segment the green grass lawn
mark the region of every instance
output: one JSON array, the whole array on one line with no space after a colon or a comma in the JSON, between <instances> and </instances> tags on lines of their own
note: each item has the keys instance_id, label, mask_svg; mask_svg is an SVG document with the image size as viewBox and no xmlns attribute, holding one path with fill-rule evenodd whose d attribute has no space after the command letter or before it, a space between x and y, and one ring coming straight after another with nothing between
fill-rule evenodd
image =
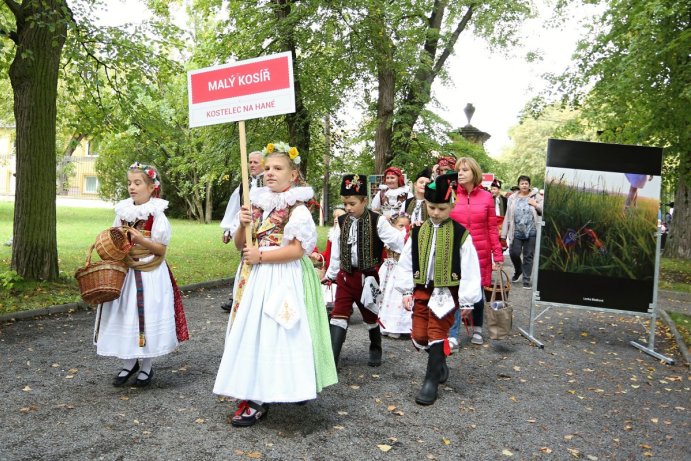
<instances>
[{"instance_id":1,"label":"green grass lawn","mask_svg":"<svg viewBox=\"0 0 691 461\"><path fill-rule=\"evenodd\" d=\"M683 338L685 343L688 348L691 348L691 316L681 313L673 312L669 312L670 317L676 325L677 329Z\"/></svg>"},{"instance_id":2,"label":"green grass lawn","mask_svg":"<svg viewBox=\"0 0 691 461\"><path fill-rule=\"evenodd\" d=\"M113 224L114 215L113 210L57 207L57 239L59 263L61 278L57 283L15 281L9 272L11 260L11 247L0 245L0 314L23 310L35 309L80 300L77 284L73 276L76 269L84 265L88 249L100 232ZM225 246L221 240L222 233L218 222L203 224L191 221L171 219L172 238L166 255L166 259L180 285L233 277L239 261L239 253L231 242ZM12 234L13 204L9 202L0 202L0 242L5 243ZM323 249L328 228L319 228L319 247ZM95 261L99 257L94 253Z\"/></svg>"}]
</instances>

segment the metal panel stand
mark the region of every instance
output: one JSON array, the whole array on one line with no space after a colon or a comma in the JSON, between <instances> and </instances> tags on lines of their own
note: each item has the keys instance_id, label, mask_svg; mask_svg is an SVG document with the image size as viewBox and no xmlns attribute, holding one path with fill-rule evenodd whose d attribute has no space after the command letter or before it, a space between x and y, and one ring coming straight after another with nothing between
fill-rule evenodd
<instances>
[{"instance_id":1,"label":"metal panel stand","mask_svg":"<svg viewBox=\"0 0 691 461\"><path fill-rule=\"evenodd\" d=\"M540 246L542 227L546 224L541 221L537 227L536 246L533 268L531 279L533 285L530 308L530 317L528 330L518 327L520 333L539 348L544 350L544 345L534 335L535 321L553 307L562 307L611 313L616 312L620 314L640 316L650 318L650 324L648 346L642 345L634 341L630 341L630 345L650 355L671 365L675 364L674 360L655 351L655 332L659 277L661 236L660 230L658 228L657 236L656 261L655 265L653 302L649 306L648 313L625 311L597 307L541 302L540 293L536 290L538 278L538 270L540 259ZM543 310L536 314L537 309Z\"/></svg>"}]
</instances>

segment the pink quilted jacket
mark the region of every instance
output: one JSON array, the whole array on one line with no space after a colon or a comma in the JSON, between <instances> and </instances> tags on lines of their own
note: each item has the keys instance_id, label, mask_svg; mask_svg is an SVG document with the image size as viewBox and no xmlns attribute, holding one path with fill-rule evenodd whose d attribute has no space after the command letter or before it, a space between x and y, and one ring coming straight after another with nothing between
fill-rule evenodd
<instances>
[{"instance_id":1,"label":"pink quilted jacket","mask_svg":"<svg viewBox=\"0 0 691 461\"><path fill-rule=\"evenodd\" d=\"M466 228L470 234L479 258L483 286L491 286L492 260L503 263L504 260L498 234L498 227L494 204L491 194L478 185L468 194L465 188L459 186L457 192L457 200L454 208L450 214L451 218Z\"/></svg>"}]
</instances>

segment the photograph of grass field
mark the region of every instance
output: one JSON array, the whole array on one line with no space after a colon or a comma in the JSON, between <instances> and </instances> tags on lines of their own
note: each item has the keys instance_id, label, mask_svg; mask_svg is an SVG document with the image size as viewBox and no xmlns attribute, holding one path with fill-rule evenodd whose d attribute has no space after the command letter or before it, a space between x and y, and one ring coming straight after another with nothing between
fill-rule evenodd
<instances>
[{"instance_id":1,"label":"photograph of grass field","mask_svg":"<svg viewBox=\"0 0 691 461\"><path fill-rule=\"evenodd\" d=\"M662 149L650 147L548 139L543 212L537 269L537 291L541 302L648 313L653 307L656 278L657 220L661 182Z\"/></svg>"},{"instance_id":2,"label":"photograph of grass field","mask_svg":"<svg viewBox=\"0 0 691 461\"><path fill-rule=\"evenodd\" d=\"M545 189L545 224L541 238L540 269L639 280L652 280L654 276L658 200L651 197L638 197L636 206L626 206L627 190L610 190L602 172L585 172L590 178L597 177L600 188L594 188L591 181L580 180L577 174L573 177L576 181L566 181L563 174L558 177L548 176Z\"/></svg>"}]
</instances>

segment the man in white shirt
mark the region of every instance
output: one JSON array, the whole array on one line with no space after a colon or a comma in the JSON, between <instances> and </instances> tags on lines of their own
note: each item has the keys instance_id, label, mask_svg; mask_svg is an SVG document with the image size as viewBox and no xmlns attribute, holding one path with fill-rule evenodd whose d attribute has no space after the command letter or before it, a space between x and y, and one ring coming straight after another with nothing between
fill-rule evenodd
<instances>
[{"instance_id":1,"label":"man in white shirt","mask_svg":"<svg viewBox=\"0 0 691 461\"><path fill-rule=\"evenodd\" d=\"M242 184L233 191L228 202L224 216L221 222L220 226L224 231L222 237L223 244L226 244L233 239L232 233L233 223L241 207L241 198ZM250 175L250 191L254 188L263 186L263 155L261 151L252 151L248 157L248 164ZM233 303L232 294L228 302L222 304L221 306L224 311L231 311Z\"/></svg>"}]
</instances>

